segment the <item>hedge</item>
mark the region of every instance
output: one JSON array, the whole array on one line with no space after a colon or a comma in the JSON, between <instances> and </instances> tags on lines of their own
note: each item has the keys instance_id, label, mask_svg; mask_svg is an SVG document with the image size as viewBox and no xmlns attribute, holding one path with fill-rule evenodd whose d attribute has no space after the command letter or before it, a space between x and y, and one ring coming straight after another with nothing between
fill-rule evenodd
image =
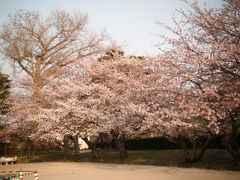
<instances>
[{"instance_id":1,"label":"hedge","mask_svg":"<svg viewBox=\"0 0 240 180\"><path fill-rule=\"evenodd\" d=\"M128 139L125 141L125 145L128 150L137 150L152 149L156 150L173 149L181 149L181 147L177 144L174 143L163 137L156 137L152 138L146 138L132 139ZM224 145L222 143L222 136L214 136L210 141L208 147L209 148L223 149L224 147ZM201 137L200 136L199 141L205 141L206 139L205 137ZM192 148L190 142L187 142L187 146L190 148Z\"/></svg>"}]
</instances>

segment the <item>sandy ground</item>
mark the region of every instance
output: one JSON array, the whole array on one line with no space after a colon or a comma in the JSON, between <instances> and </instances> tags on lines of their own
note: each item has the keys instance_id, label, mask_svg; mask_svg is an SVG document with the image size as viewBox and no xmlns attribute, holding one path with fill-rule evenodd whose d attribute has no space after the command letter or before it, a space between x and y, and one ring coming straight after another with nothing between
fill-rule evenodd
<instances>
[{"instance_id":1,"label":"sandy ground","mask_svg":"<svg viewBox=\"0 0 240 180\"><path fill-rule=\"evenodd\" d=\"M20 164L4 166L0 166L0 171L18 170L21 168L24 170L33 170L37 169L39 173L39 180L240 180L240 172L224 171L206 170L190 168L163 167L155 166L131 165L125 165L89 163L55 162L48 163L38 163ZM23 180L34 180L33 175L25 175Z\"/></svg>"}]
</instances>

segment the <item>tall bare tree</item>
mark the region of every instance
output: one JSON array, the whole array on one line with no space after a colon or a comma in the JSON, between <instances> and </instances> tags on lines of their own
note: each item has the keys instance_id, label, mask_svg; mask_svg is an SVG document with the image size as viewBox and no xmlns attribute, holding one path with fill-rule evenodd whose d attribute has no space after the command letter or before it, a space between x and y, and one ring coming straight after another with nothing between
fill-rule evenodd
<instances>
[{"instance_id":1,"label":"tall bare tree","mask_svg":"<svg viewBox=\"0 0 240 180\"><path fill-rule=\"evenodd\" d=\"M3 24L0 30L0 52L8 59L16 64L31 77L36 88L34 94L39 95L40 91L46 84L46 79L55 72L57 68L65 66L82 59L100 53L102 45L105 43L106 37L103 32L99 34L90 32L87 26L88 16L81 13L73 13L71 14L65 11L56 10L47 18L42 17L39 12L33 11L27 11L19 10L9 16L9 20L7 23Z\"/></svg>"}]
</instances>

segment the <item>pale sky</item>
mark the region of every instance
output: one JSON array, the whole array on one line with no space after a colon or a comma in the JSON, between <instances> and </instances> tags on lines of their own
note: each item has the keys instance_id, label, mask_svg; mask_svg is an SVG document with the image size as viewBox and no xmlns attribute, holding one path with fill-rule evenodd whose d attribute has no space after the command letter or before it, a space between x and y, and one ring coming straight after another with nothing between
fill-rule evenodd
<instances>
[{"instance_id":1,"label":"pale sky","mask_svg":"<svg viewBox=\"0 0 240 180\"><path fill-rule=\"evenodd\" d=\"M155 45L159 40L157 34L161 33L165 30L155 23L157 20L169 25L172 25L171 17L177 14L175 10L181 8L185 9L186 7L184 3L180 0L0 0L0 25L7 21L9 13L13 13L14 11L19 9L28 10L38 10L42 15L47 16L55 9L66 10L70 12L74 10L79 10L80 12L87 13L89 17L89 23L92 28L96 30L101 30L106 29L106 32L115 40L120 44L125 45L124 49L127 54L144 55L155 55L159 52ZM204 0L212 7L219 6L223 0Z\"/></svg>"}]
</instances>

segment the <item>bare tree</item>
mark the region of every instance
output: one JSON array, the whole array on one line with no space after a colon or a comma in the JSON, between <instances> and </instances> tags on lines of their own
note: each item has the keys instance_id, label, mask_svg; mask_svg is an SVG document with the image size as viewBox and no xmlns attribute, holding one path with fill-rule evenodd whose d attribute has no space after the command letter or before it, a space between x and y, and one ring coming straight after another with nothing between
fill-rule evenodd
<instances>
[{"instance_id":1,"label":"bare tree","mask_svg":"<svg viewBox=\"0 0 240 180\"><path fill-rule=\"evenodd\" d=\"M5 57L13 62L31 77L36 88L34 92L35 95L39 95L40 91L46 84L46 79L56 71L60 67L66 66L77 61L90 56L95 55L101 52L101 48L105 42L106 38L103 32L99 34L90 32L87 26L88 16L78 12L78 13L69 14L68 12L56 10L49 17L44 19L37 11L27 11L19 10L9 16L9 20L8 23L3 24L0 31L0 51Z\"/></svg>"}]
</instances>

